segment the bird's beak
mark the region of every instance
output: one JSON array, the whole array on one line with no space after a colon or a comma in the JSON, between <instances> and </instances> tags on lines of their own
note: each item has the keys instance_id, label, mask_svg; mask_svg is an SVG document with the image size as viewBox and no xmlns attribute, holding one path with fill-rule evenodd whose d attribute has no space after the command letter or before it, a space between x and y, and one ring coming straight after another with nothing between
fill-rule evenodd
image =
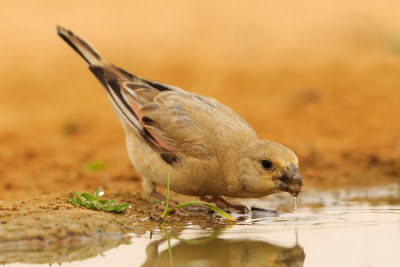
<instances>
[{"instance_id":1,"label":"bird's beak","mask_svg":"<svg viewBox=\"0 0 400 267\"><path fill-rule=\"evenodd\" d=\"M302 188L303 183L298 169L294 164L290 164L290 165L284 168L281 173L279 177L277 177L277 181L275 187L276 189L287 192L291 193L292 195L296 197L300 192Z\"/></svg>"}]
</instances>

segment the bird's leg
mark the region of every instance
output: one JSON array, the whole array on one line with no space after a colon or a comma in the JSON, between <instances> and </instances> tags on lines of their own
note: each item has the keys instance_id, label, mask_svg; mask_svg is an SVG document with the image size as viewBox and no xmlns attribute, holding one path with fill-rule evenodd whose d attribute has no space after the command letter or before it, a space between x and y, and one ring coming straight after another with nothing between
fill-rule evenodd
<instances>
[{"instance_id":1,"label":"bird's leg","mask_svg":"<svg viewBox=\"0 0 400 267\"><path fill-rule=\"evenodd\" d=\"M160 199L158 200L165 201L166 199L166 197L162 194L158 192L155 190L153 190L150 195L155 198Z\"/></svg>"},{"instance_id":2,"label":"bird's leg","mask_svg":"<svg viewBox=\"0 0 400 267\"><path fill-rule=\"evenodd\" d=\"M147 259L151 259L150 260L154 259L158 257L158 249L160 245L161 244L167 240L165 239L167 238L163 237L161 239L150 242L147 246L145 250L146 250Z\"/></svg>"},{"instance_id":3,"label":"bird's leg","mask_svg":"<svg viewBox=\"0 0 400 267\"><path fill-rule=\"evenodd\" d=\"M162 193L157 192L155 183L148 179L144 179L143 182L143 189L147 195L151 195L150 196L160 200L163 201L167 200L166 199L165 195L161 194ZM178 202L170 199L170 203L174 205L178 204Z\"/></svg>"},{"instance_id":4,"label":"bird's leg","mask_svg":"<svg viewBox=\"0 0 400 267\"><path fill-rule=\"evenodd\" d=\"M246 206L238 204L234 204L228 201L222 197L218 196L202 196L201 195L200 200L208 202L213 202L217 205L216 206L224 210L226 210L230 208L237 210L239 213L244 214L249 212L249 210Z\"/></svg>"},{"instance_id":5,"label":"bird's leg","mask_svg":"<svg viewBox=\"0 0 400 267\"><path fill-rule=\"evenodd\" d=\"M158 199L162 201L166 201L166 196L165 196L162 194L158 192L154 189L151 193L150 195L153 197ZM177 201L170 199L169 202L173 205L177 205L178 203Z\"/></svg>"}]
</instances>

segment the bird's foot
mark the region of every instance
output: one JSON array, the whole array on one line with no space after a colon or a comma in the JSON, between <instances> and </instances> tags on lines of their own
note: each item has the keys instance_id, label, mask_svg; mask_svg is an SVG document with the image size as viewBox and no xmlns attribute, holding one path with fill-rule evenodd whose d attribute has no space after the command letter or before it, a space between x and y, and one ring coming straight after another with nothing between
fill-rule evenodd
<instances>
[{"instance_id":1,"label":"bird's foot","mask_svg":"<svg viewBox=\"0 0 400 267\"><path fill-rule=\"evenodd\" d=\"M167 197L162 194L154 190L153 190L150 195L153 197L165 202ZM175 205L180 204L176 201L171 199L169 199L169 203L173 205Z\"/></svg>"},{"instance_id":2,"label":"bird's foot","mask_svg":"<svg viewBox=\"0 0 400 267\"><path fill-rule=\"evenodd\" d=\"M213 202L217 205L216 206L226 211L227 209L228 211L230 207L231 208L239 212L240 214L244 214L249 212L249 210L245 205L235 204L228 201L222 197L218 196L202 196L201 195L200 200L208 202Z\"/></svg>"}]
</instances>

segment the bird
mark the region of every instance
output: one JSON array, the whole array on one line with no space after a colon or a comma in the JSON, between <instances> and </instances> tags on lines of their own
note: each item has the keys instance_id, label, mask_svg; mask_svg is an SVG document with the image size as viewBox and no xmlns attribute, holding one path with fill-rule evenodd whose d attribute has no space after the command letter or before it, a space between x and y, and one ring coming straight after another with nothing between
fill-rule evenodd
<instances>
[{"instance_id":1,"label":"bird","mask_svg":"<svg viewBox=\"0 0 400 267\"><path fill-rule=\"evenodd\" d=\"M86 61L90 70L103 86L120 121L125 133L127 150L130 161L142 179L144 194L164 200L164 196L157 191L157 186L167 187L167 177L170 177L170 190L184 195L197 196L204 200L224 203L229 207L240 209L244 206L228 202L224 197L239 198L257 198L280 192L288 192L296 197L301 191L303 184L299 169L298 157L291 149L277 142L259 139L255 131L244 118L230 108L213 98L190 92L174 86L139 77L109 62L89 43L62 26L57 26L57 34Z\"/></svg>"},{"instance_id":2,"label":"bird","mask_svg":"<svg viewBox=\"0 0 400 267\"><path fill-rule=\"evenodd\" d=\"M165 237L152 241L146 246L146 253L147 259L140 267L148 267L165 266L165 263L169 261L170 257L170 252L173 251L175 266L194 266L193 262L202 262L201 266L218 267L223 265L228 266L303 266L305 259L305 255L304 248L297 244L290 247L287 247L261 240L222 238L218 237L218 229L210 235L190 240L196 242L188 242L183 239L178 240L170 249L166 246L162 247L163 243L168 239Z\"/></svg>"}]
</instances>

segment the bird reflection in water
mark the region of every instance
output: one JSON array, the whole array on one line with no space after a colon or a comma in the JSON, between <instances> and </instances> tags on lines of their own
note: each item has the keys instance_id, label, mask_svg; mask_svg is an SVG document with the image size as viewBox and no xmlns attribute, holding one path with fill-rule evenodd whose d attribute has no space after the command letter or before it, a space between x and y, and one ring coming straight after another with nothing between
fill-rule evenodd
<instances>
[{"instance_id":1,"label":"bird reflection in water","mask_svg":"<svg viewBox=\"0 0 400 267\"><path fill-rule=\"evenodd\" d=\"M223 239L218 237L222 230L216 230L213 234L207 237L188 240L176 238L180 241L172 246L169 244L168 248L159 253L158 247L163 243L170 240L171 236L165 233L165 237L159 240L151 242L146 248L147 260L141 267L158 266L172 266L176 267L183 266L199 266L210 267L233 266L303 266L305 258L304 249L297 244L295 246L287 248L267 242L258 240L236 239Z\"/></svg>"}]
</instances>

